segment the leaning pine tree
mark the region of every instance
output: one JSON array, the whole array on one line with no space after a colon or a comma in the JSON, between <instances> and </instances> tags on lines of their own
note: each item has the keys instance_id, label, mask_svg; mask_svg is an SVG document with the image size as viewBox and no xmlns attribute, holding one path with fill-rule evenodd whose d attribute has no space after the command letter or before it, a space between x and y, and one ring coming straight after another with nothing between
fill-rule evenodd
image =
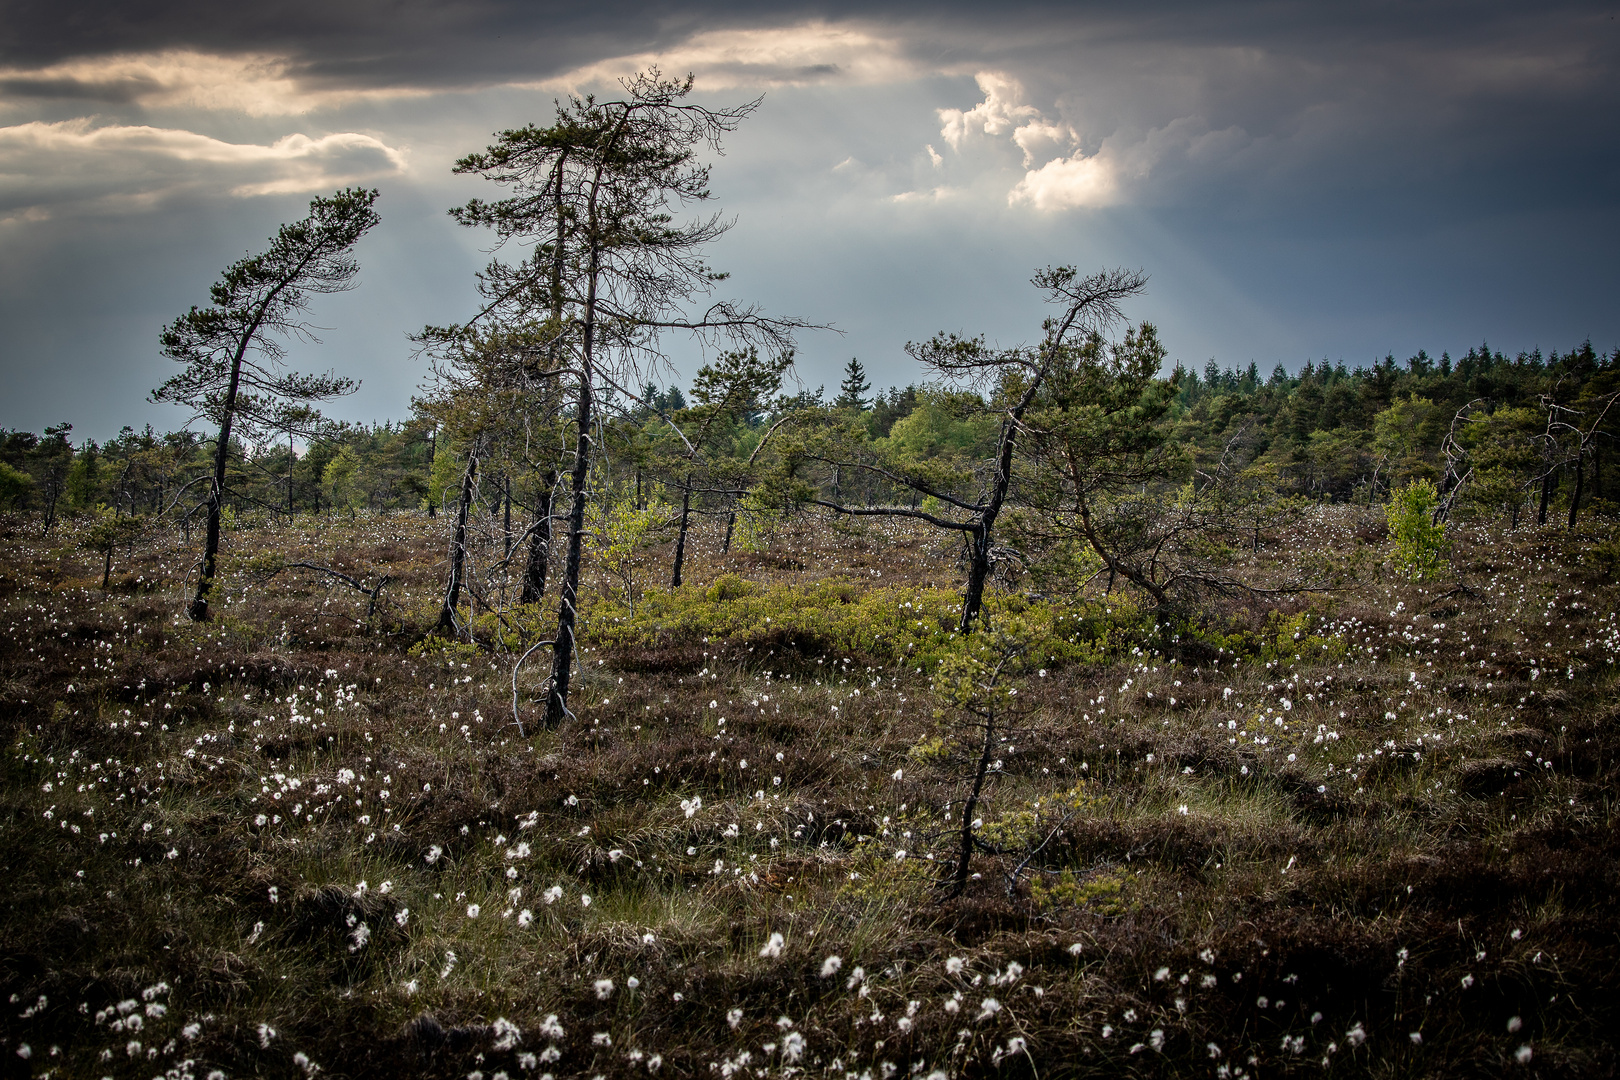
<instances>
[{"instance_id":1,"label":"leaning pine tree","mask_svg":"<svg viewBox=\"0 0 1620 1080\"><path fill-rule=\"evenodd\" d=\"M281 227L265 252L247 257L228 267L211 291L211 306L192 309L165 328L160 337L163 352L186 367L151 393L153 402L182 404L219 427L207 504L206 538L196 593L187 611L192 620L206 620L215 576L229 447L234 423L272 427L284 404L324 399L353 392L358 383L332 374L308 375L282 370L284 350L276 337L291 335L314 341L311 325L304 320L310 296L352 289L359 267L352 250L361 237L381 220L373 209L377 190L348 189L312 201L308 217Z\"/></svg>"}]
</instances>

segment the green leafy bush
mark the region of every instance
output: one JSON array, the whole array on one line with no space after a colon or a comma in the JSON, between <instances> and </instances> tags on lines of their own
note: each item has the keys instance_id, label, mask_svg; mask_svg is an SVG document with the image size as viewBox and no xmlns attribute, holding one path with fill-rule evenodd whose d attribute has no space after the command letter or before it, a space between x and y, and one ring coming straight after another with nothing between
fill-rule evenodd
<instances>
[{"instance_id":1,"label":"green leafy bush","mask_svg":"<svg viewBox=\"0 0 1620 1080\"><path fill-rule=\"evenodd\" d=\"M674 507L656 500L651 501L643 508L626 495L590 505L587 526L596 539L596 554L604 570L621 588L626 605L633 611L640 592L637 580L637 555L655 541L659 531L674 518Z\"/></svg>"},{"instance_id":2,"label":"green leafy bush","mask_svg":"<svg viewBox=\"0 0 1620 1080\"><path fill-rule=\"evenodd\" d=\"M1414 580L1423 580L1435 577L1442 567L1445 537L1445 525L1434 521L1434 514L1439 504L1439 495L1433 483L1425 479L1404 485L1394 492L1387 510L1389 533L1395 545L1395 562L1400 569Z\"/></svg>"}]
</instances>

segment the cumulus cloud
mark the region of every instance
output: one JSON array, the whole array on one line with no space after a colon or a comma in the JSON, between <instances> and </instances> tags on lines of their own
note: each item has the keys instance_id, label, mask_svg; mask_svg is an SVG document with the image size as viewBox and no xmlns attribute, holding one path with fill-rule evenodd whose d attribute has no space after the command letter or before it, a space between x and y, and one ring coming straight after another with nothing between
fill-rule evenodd
<instances>
[{"instance_id":1,"label":"cumulus cloud","mask_svg":"<svg viewBox=\"0 0 1620 1080\"><path fill-rule=\"evenodd\" d=\"M1089 133L1094 150L1084 150L1089 135L1064 118L1053 119L1028 102L1025 89L1016 78L1001 72L982 72L975 77L985 99L970 109L939 108L942 138L959 154L1009 144L1020 152L1022 175L1007 193L1008 202L1046 212L1098 207L1151 200L1155 183L1195 168L1206 170L1219 167L1252 144L1246 132L1235 126L1214 132L1200 116L1183 116L1144 132L1121 125L1106 134Z\"/></svg>"},{"instance_id":2,"label":"cumulus cloud","mask_svg":"<svg viewBox=\"0 0 1620 1080\"><path fill-rule=\"evenodd\" d=\"M316 137L294 133L267 144L227 142L192 131L129 125L96 126L90 118L59 122L33 122L0 128L0 220L38 220L68 205L90 206L104 211L143 207L180 194L221 194L244 197L317 191L373 180L404 171L405 153L369 135L345 131Z\"/></svg>"},{"instance_id":3,"label":"cumulus cloud","mask_svg":"<svg viewBox=\"0 0 1620 1080\"><path fill-rule=\"evenodd\" d=\"M694 74L703 90L807 85L834 82L858 85L893 83L917 76L923 69L905 55L900 39L854 23L813 21L785 27L720 29L700 32L664 49L619 56L579 66L561 75L528 85L556 91L605 84L655 65L671 75Z\"/></svg>"},{"instance_id":4,"label":"cumulus cloud","mask_svg":"<svg viewBox=\"0 0 1620 1080\"><path fill-rule=\"evenodd\" d=\"M299 78L293 64L284 57L257 53L217 55L188 50L168 50L148 53L127 53L75 59L37 68L0 68L0 102L16 107L46 99L63 99L149 107L185 107L238 112L253 116L293 115L373 99L420 95L429 92L421 88L320 87Z\"/></svg>"},{"instance_id":5,"label":"cumulus cloud","mask_svg":"<svg viewBox=\"0 0 1620 1080\"><path fill-rule=\"evenodd\" d=\"M975 79L985 96L983 101L966 111L952 108L938 109L941 122L941 135L951 148L961 152L965 141L974 135L998 136L1026 125L1040 122L1040 110L1023 102L1024 89L1018 80L1001 72L980 72Z\"/></svg>"},{"instance_id":6,"label":"cumulus cloud","mask_svg":"<svg viewBox=\"0 0 1620 1080\"><path fill-rule=\"evenodd\" d=\"M1046 211L1105 206L1117 201L1120 194L1120 176L1116 161L1101 154L1088 157L1081 155L1056 158L1035 169L1029 170L1009 194L1009 203L1029 203L1037 210Z\"/></svg>"}]
</instances>

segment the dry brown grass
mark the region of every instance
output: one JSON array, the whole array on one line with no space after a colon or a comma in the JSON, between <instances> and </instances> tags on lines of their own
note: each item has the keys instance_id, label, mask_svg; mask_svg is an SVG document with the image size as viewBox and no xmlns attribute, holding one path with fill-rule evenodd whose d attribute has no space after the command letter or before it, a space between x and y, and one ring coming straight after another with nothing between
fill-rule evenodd
<instances>
[{"instance_id":1,"label":"dry brown grass","mask_svg":"<svg viewBox=\"0 0 1620 1080\"><path fill-rule=\"evenodd\" d=\"M1423 586L1391 577L1359 516L1332 510L1244 556L1256 571L1311 550L1361 565L1359 584L1334 595L1211 605L1194 626L1141 630L1098 659L1025 677L983 812L991 843L961 898L939 889L970 759L958 718L917 671L792 633L740 641L675 640L583 654L573 720L551 733L511 725L509 654L414 648L436 613L441 535L417 518L339 520L238 532L216 622L199 628L178 620L189 553L171 536L122 561L106 594L93 558L15 518L4 524L0 666L6 912L0 919L3 1058L17 1075L261 1074L351 1076L639 1075L700 1076L768 1073L953 1075L1611 1074L1615 1056L1620 871L1616 587L1585 572L1578 545L1559 535L1460 529L1451 579ZM922 590L956 581L954 553L929 536L800 520L781 525L767 550L719 555L719 528L700 528L688 572L693 595L727 571L772 588L830 578ZM364 597L300 572L254 576L265 558L291 557L394 578L379 618L364 622ZM1304 614L1299 659L1278 638L1262 654L1245 644ZM1051 800L1079 783L1084 807L1065 821ZM1015 881L1025 832L1047 841ZM646 552L640 577L656 581L668 552Z\"/></svg>"}]
</instances>

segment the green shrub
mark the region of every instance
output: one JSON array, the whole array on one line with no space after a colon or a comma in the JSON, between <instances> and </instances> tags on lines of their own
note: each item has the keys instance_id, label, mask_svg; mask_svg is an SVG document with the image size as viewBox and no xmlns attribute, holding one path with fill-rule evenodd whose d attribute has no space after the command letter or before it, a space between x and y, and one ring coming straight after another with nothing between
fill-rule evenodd
<instances>
[{"instance_id":1,"label":"green shrub","mask_svg":"<svg viewBox=\"0 0 1620 1080\"><path fill-rule=\"evenodd\" d=\"M447 658L464 661L470 661L480 656L482 651L478 645L459 642L452 640L434 636L423 639L411 647L406 654L414 658Z\"/></svg>"},{"instance_id":2,"label":"green shrub","mask_svg":"<svg viewBox=\"0 0 1620 1080\"><path fill-rule=\"evenodd\" d=\"M749 581L734 573L725 573L705 590L705 598L712 603L718 603L756 595L762 590L757 583Z\"/></svg>"},{"instance_id":3,"label":"green shrub","mask_svg":"<svg viewBox=\"0 0 1620 1080\"><path fill-rule=\"evenodd\" d=\"M1124 892L1125 880L1122 874L1105 872L1078 879L1072 870L1064 870L1061 874L1049 880L1038 877L1031 882L1030 898L1038 910L1047 911L1065 907L1088 907L1105 916L1117 916L1125 914L1130 908L1125 899Z\"/></svg>"},{"instance_id":4,"label":"green shrub","mask_svg":"<svg viewBox=\"0 0 1620 1080\"><path fill-rule=\"evenodd\" d=\"M22 505L34 491L35 485L32 477L4 462L0 462L0 510Z\"/></svg>"},{"instance_id":5,"label":"green shrub","mask_svg":"<svg viewBox=\"0 0 1620 1080\"><path fill-rule=\"evenodd\" d=\"M772 509L765 500L751 493L743 498L737 508L732 547L740 551L757 553L766 551L781 520L780 513Z\"/></svg>"},{"instance_id":6,"label":"green shrub","mask_svg":"<svg viewBox=\"0 0 1620 1080\"><path fill-rule=\"evenodd\" d=\"M1439 495L1433 483L1425 478L1405 485L1394 492L1387 510L1390 537L1395 543L1395 564L1415 581L1434 578L1441 570L1445 538L1445 525L1434 522L1434 514L1439 504Z\"/></svg>"},{"instance_id":7,"label":"green shrub","mask_svg":"<svg viewBox=\"0 0 1620 1080\"><path fill-rule=\"evenodd\" d=\"M873 589L839 578L799 584L763 586L729 575L706 587L648 588L633 610L616 597L599 600L588 611L589 636L593 642L613 649L724 643L765 653L773 649L809 655L832 654L931 673L952 649L962 599L956 589L889 587ZM1032 602L1017 596L996 596L987 603L988 621L1016 617L1025 624L1027 665L1032 669L1078 663L1100 663L1147 639L1153 620L1126 598L1072 603Z\"/></svg>"},{"instance_id":8,"label":"green shrub","mask_svg":"<svg viewBox=\"0 0 1620 1080\"><path fill-rule=\"evenodd\" d=\"M604 571L616 581L622 591L626 605L633 610L640 594L636 573L638 554L653 543L659 531L671 521L675 514L673 506L654 500L641 509L628 495L590 504L587 527L596 539L595 553Z\"/></svg>"}]
</instances>

